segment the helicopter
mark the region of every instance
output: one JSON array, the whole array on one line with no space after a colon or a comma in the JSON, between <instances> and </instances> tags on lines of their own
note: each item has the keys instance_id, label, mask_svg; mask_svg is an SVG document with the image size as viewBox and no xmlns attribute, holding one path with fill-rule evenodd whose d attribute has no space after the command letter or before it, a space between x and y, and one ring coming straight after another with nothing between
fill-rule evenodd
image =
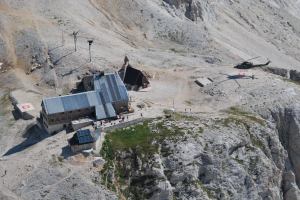
<instances>
[{"instance_id":1,"label":"helicopter","mask_svg":"<svg viewBox=\"0 0 300 200\"><path fill-rule=\"evenodd\" d=\"M258 58L260 57L256 57L251 59L250 59L243 62L234 66L234 68L239 69L249 69L257 67L261 67L269 65L271 62L269 59L266 63L260 64L253 64L252 62L248 62L250 61Z\"/></svg>"}]
</instances>

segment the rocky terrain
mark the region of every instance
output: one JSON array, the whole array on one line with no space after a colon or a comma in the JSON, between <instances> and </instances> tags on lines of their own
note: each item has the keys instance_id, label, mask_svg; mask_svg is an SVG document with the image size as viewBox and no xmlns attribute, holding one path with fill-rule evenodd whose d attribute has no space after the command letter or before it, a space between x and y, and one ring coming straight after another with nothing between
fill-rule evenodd
<instances>
[{"instance_id":1,"label":"rocky terrain","mask_svg":"<svg viewBox=\"0 0 300 200\"><path fill-rule=\"evenodd\" d=\"M300 3L296 0L255 0L249 1L225 0L88 0L0 0L0 62L5 64L0 68L0 188L0 199L175 199L282 199L289 200L300 199L300 88ZM34 105L36 118L38 117L42 98L69 93L79 79L95 70L113 71L120 68L125 54L129 57L132 65L147 72L151 77L151 88L145 92L129 92L137 115L143 113L145 122L107 133L101 152L89 157L70 154L67 144L68 134L63 132L51 137L38 127L35 120L24 121L16 116L10 98L13 91ZM262 69L240 70L232 68L235 64L259 56L251 62L262 63L270 59L271 65ZM210 77L214 82L202 89L194 83L196 78ZM92 50L92 62L89 62L88 39L94 39ZM102 167L93 165L94 159L101 157L106 161ZM78 31L77 52L74 51L73 31ZM245 73L244 77L232 78Z\"/></svg>"}]
</instances>

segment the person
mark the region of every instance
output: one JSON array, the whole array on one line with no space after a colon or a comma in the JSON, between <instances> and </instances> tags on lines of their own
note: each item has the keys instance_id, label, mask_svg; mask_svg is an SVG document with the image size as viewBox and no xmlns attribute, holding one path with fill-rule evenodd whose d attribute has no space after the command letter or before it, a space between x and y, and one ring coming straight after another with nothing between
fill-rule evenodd
<instances>
[{"instance_id":1,"label":"person","mask_svg":"<svg viewBox=\"0 0 300 200\"><path fill-rule=\"evenodd\" d=\"M4 174L3 176L0 177L2 177L6 176L7 172L7 170L6 171L5 169Z\"/></svg>"},{"instance_id":2,"label":"person","mask_svg":"<svg viewBox=\"0 0 300 200\"><path fill-rule=\"evenodd\" d=\"M129 63L129 58L128 60L127 54L124 59L124 63L125 65Z\"/></svg>"}]
</instances>

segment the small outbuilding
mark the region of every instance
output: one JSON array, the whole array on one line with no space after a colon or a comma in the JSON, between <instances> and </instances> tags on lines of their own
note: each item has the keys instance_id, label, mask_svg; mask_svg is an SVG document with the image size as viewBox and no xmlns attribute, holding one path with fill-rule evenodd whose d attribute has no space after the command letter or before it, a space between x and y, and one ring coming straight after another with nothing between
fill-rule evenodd
<instances>
[{"instance_id":1,"label":"small outbuilding","mask_svg":"<svg viewBox=\"0 0 300 200\"><path fill-rule=\"evenodd\" d=\"M33 119L34 117L32 113L31 115L31 111L35 110L34 109L33 105L30 103L24 103L20 104L17 104L15 107L16 109L19 113L23 119L28 120Z\"/></svg>"},{"instance_id":2,"label":"small outbuilding","mask_svg":"<svg viewBox=\"0 0 300 200\"><path fill-rule=\"evenodd\" d=\"M70 146L73 153L78 153L83 151L92 149L97 150L100 144L100 130L97 130L93 132L92 131L88 129L83 129L85 130L80 130L76 132L72 138L68 141Z\"/></svg>"},{"instance_id":3,"label":"small outbuilding","mask_svg":"<svg viewBox=\"0 0 300 200\"><path fill-rule=\"evenodd\" d=\"M124 63L122 67L119 71L119 74L125 85L128 90L133 90L137 91L137 90L149 87L150 83L147 77L144 72L133 67L129 64L129 60L127 56L126 56L124 60Z\"/></svg>"},{"instance_id":4,"label":"small outbuilding","mask_svg":"<svg viewBox=\"0 0 300 200\"><path fill-rule=\"evenodd\" d=\"M197 78L199 79L195 80L195 82L198 86L203 87L204 87L214 82L213 81L213 80L209 78Z\"/></svg>"}]
</instances>

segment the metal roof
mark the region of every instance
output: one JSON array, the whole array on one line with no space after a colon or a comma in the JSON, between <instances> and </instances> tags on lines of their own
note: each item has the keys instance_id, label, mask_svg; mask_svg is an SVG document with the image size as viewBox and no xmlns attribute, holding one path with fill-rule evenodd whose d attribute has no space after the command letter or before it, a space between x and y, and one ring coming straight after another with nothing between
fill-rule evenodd
<instances>
[{"instance_id":1,"label":"metal roof","mask_svg":"<svg viewBox=\"0 0 300 200\"><path fill-rule=\"evenodd\" d=\"M48 115L66 112L72 111L89 108L95 108L96 118L98 120L116 117L116 112L113 107L112 103L120 101L127 101L129 100L127 91L125 86L118 73L112 73L101 76L95 74L93 78L94 84L94 91L87 92L75 94L44 99L43 103L45 111Z\"/></svg>"},{"instance_id":2,"label":"metal roof","mask_svg":"<svg viewBox=\"0 0 300 200\"><path fill-rule=\"evenodd\" d=\"M108 104L100 105L95 107L96 119L99 120L103 119L112 118L116 117L117 115L114 108L113 109L113 105L110 103L106 103Z\"/></svg>"},{"instance_id":3,"label":"metal roof","mask_svg":"<svg viewBox=\"0 0 300 200\"><path fill-rule=\"evenodd\" d=\"M82 93L56 97L44 99L43 102L44 107L47 114L52 114L65 112L82 109L86 108L93 107L100 105L102 105L102 103L99 92L95 91L90 91L92 92L86 92Z\"/></svg>"},{"instance_id":4,"label":"metal roof","mask_svg":"<svg viewBox=\"0 0 300 200\"><path fill-rule=\"evenodd\" d=\"M129 100L127 90L125 86L118 73L111 73L103 76L95 75L94 76L94 89L102 92L104 97L104 101L107 103L108 102L127 101Z\"/></svg>"}]
</instances>

